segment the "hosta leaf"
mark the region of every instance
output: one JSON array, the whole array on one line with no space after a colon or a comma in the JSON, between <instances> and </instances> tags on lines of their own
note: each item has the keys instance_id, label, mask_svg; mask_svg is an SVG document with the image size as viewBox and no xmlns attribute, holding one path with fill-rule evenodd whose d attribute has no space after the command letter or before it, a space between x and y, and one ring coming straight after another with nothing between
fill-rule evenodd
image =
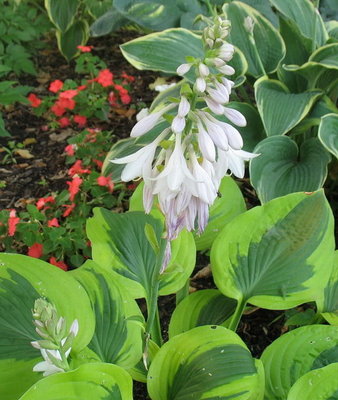
<instances>
[{"instance_id":1,"label":"hosta leaf","mask_svg":"<svg viewBox=\"0 0 338 400\"><path fill-rule=\"evenodd\" d=\"M261 400L264 389L262 378L263 371L258 360L254 360L242 340L233 332L223 327L213 325L209 326L198 327L174 337L162 347L156 355L150 367L148 375L148 391L152 400L187 399L214 399L218 398L227 399L235 398L239 400Z\"/></svg>"},{"instance_id":2,"label":"hosta leaf","mask_svg":"<svg viewBox=\"0 0 338 400\"><path fill-rule=\"evenodd\" d=\"M242 193L234 180L230 177L224 177L221 182L220 188L219 189L220 197L218 197L210 208L209 220L206 228L201 235L195 235L195 241L197 250L203 250L210 249L213 242L219 233L228 222L238 215L246 210L245 202Z\"/></svg>"},{"instance_id":3,"label":"hosta leaf","mask_svg":"<svg viewBox=\"0 0 338 400\"><path fill-rule=\"evenodd\" d=\"M72 276L78 280L85 289L91 301L92 307L94 311L96 321L94 334L88 346L92 350L98 355L101 361L118 365L125 368L133 367L141 358L143 349L143 317L136 303L125 290L122 289L114 280L115 277L113 273L100 267L92 261L88 260L83 266L71 272Z\"/></svg>"},{"instance_id":4,"label":"hosta leaf","mask_svg":"<svg viewBox=\"0 0 338 400\"><path fill-rule=\"evenodd\" d=\"M272 200L261 207L256 207L233 219L216 238L211 251L211 262L214 279L217 286L223 294L239 301L244 306L247 301L256 306L271 309L287 309L306 302L318 299L329 278L331 272L334 244L332 212L322 190L312 194L300 193L292 194Z\"/></svg>"},{"instance_id":5,"label":"hosta leaf","mask_svg":"<svg viewBox=\"0 0 338 400\"><path fill-rule=\"evenodd\" d=\"M169 326L169 337L171 338L181 333L185 332L198 326L215 324L216 325L222 325L232 315L235 310L237 302L233 299L228 298L217 290L213 289L208 289L195 292L184 298L175 309L172 315Z\"/></svg>"},{"instance_id":6,"label":"hosta leaf","mask_svg":"<svg viewBox=\"0 0 338 400\"><path fill-rule=\"evenodd\" d=\"M70 26L73 22L79 5L79 0L45 0L45 5L48 15L50 19L56 26L61 32L65 32Z\"/></svg>"},{"instance_id":7,"label":"hosta leaf","mask_svg":"<svg viewBox=\"0 0 338 400\"><path fill-rule=\"evenodd\" d=\"M2 400L12 400L17 398L35 382L43 376L33 371L33 366L42 360L39 350L32 347L30 342L41 339L35 331L32 314L35 300L41 297L45 298L55 306L59 315L65 318L68 330L75 319L79 321L79 332L74 341L72 348L74 352L80 352L89 342L94 332L94 317L87 294L81 286L67 273L45 262L31 257L19 255L1 253L0 258L0 390Z\"/></svg>"},{"instance_id":8,"label":"hosta leaf","mask_svg":"<svg viewBox=\"0 0 338 400\"><path fill-rule=\"evenodd\" d=\"M69 61L79 53L77 46L83 45L87 42L89 35L89 28L88 23L84 20L77 20L72 24L66 32L57 31L56 34L59 49L63 56Z\"/></svg>"},{"instance_id":9,"label":"hosta leaf","mask_svg":"<svg viewBox=\"0 0 338 400\"><path fill-rule=\"evenodd\" d=\"M250 172L251 182L257 192L262 203L266 202L274 198L290 193L301 191L312 192L322 187L327 175L327 166L331 159L330 155L323 147L317 138L312 138L303 142L299 149L296 143L290 138L286 136L278 136L265 139L257 145L254 151L261 155L250 162Z\"/></svg>"},{"instance_id":10,"label":"hosta leaf","mask_svg":"<svg viewBox=\"0 0 338 400\"><path fill-rule=\"evenodd\" d=\"M259 113L262 119L266 132L268 136L283 135L289 131L295 126L304 118L311 108L313 104L322 92L318 90L314 90L301 93L290 93L285 85L276 80L271 80L264 77L255 82L255 96Z\"/></svg>"},{"instance_id":11,"label":"hosta leaf","mask_svg":"<svg viewBox=\"0 0 338 400\"><path fill-rule=\"evenodd\" d=\"M202 42L199 36L184 28L174 28L161 31L163 32L154 33L132 40L120 46L123 55L135 68L143 70L151 70L160 71L172 74L176 74L176 70L179 65L186 62L186 56L192 56L198 58L203 58L204 52ZM232 79L237 79L244 75L247 67L245 58L241 52L236 51L233 58L229 63L235 68L236 72ZM189 80L194 77L194 71L192 70L186 75Z\"/></svg>"},{"instance_id":12,"label":"hosta leaf","mask_svg":"<svg viewBox=\"0 0 338 400\"><path fill-rule=\"evenodd\" d=\"M120 28L128 23L128 20L124 17L112 6L107 12L102 15L90 26L90 30L91 36L96 37L105 35ZM94 3L90 0L87 0L92 4ZM111 0L109 3L111 4Z\"/></svg>"},{"instance_id":13,"label":"hosta leaf","mask_svg":"<svg viewBox=\"0 0 338 400\"><path fill-rule=\"evenodd\" d=\"M333 400L337 399L338 393L338 382L337 378L338 370L338 363L334 363L319 369L311 371L301 377L292 387L288 395L287 400L298 400L301 398L308 400Z\"/></svg>"},{"instance_id":14,"label":"hosta leaf","mask_svg":"<svg viewBox=\"0 0 338 400\"><path fill-rule=\"evenodd\" d=\"M338 159L338 114L328 114L322 118L321 122L319 127L318 136L320 140L326 149L332 153Z\"/></svg>"},{"instance_id":15,"label":"hosta leaf","mask_svg":"<svg viewBox=\"0 0 338 400\"><path fill-rule=\"evenodd\" d=\"M132 380L128 373L121 368L115 365L102 363L91 363L80 366L77 370L64 373L60 373L46 377L31 387L19 400L57 400L61 399L74 400L92 399L99 400L130 400L132 397Z\"/></svg>"},{"instance_id":16,"label":"hosta leaf","mask_svg":"<svg viewBox=\"0 0 338 400\"><path fill-rule=\"evenodd\" d=\"M310 39L314 42L314 48L319 47L326 43L328 36L323 20L310 0L270 0L271 4L283 15L294 22L298 27L304 37Z\"/></svg>"},{"instance_id":17,"label":"hosta leaf","mask_svg":"<svg viewBox=\"0 0 338 400\"><path fill-rule=\"evenodd\" d=\"M247 4L252 7L256 9L258 11L273 24L274 27L278 28L279 24L278 18L276 14L276 13L273 12L271 5L268 0L241 0L241 2Z\"/></svg>"},{"instance_id":18,"label":"hosta leaf","mask_svg":"<svg viewBox=\"0 0 338 400\"><path fill-rule=\"evenodd\" d=\"M332 363L338 363L338 327L327 326L323 325L308 325L310 326L301 327L285 334L276 340L265 349L261 357L264 367L266 375L266 385L265 394L266 398L273 400L282 400L287 398L287 395L291 387L298 379L311 370L317 369Z\"/></svg>"},{"instance_id":19,"label":"hosta leaf","mask_svg":"<svg viewBox=\"0 0 338 400\"><path fill-rule=\"evenodd\" d=\"M274 72L285 53L285 47L282 39L279 33L268 20L253 8L241 2L234 1L223 6L226 16L230 21L232 25L229 37L229 41L238 47L243 53L248 63L248 74L256 78L266 74ZM253 32L254 42L251 38L250 35L244 27L244 19L249 16L254 20L254 28Z\"/></svg>"}]
</instances>

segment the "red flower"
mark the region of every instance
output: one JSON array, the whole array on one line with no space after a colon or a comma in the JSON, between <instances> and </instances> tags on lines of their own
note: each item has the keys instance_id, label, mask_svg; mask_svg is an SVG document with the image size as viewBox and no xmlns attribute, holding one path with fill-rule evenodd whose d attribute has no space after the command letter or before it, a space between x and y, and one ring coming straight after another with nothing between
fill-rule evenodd
<instances>
[{"instance_id":1,"label":"red flower","mask_svg":"<svg viewBox=\"0 0 338 400\"><path fill-rule=\"evenodd\" d=\"M65 108L61 106L61 104L57 101L51 108L51 110L55 115L59 117L63 115L66 111L66 109Z\"/></svg>"},{"instance_id":2,"label":"red flower","mask_svg":"<svg viewBox=\"0 0 338 400\"><path fill-rule=\"evenodd\" d=\"M123 95L128 94L128 90L122 86L120 85L116 85L118 84L114 85L114 88L118 91L120 95Z\"/></svg>"},{"instance_id":3,"label":"red flower","mask_svg":"<svg viewBox=\"0 0 338 400\"><path fill-rule=\"evenodd\" d=\"M72 212L76 206L75 202L70 205L66 205L68 204L61 205L66 208L66 209L62 215L64 217L68 217Z\"/></svg>"},{"instance_id":4,"label":"red flower","mask_svg":"<svg viewBox=\"0 0 338 400\"><path fill-rule=\"evenodd\" d=\"M131 82L135 81L135 77L132 76L127 74L124 72L122 72L121 77L125 79L126 81Z\"/></svg>"},{"instance_id":5,"label":"red flower","mask_svg":"<svg viewBox=\"0 0 338 400\"><path fill-rule=\"evenodd\" d=\"M70 89L60 93L59 96L60 99L71 99L77 95L78 94L78 90L76 89Z\"/></svg>"},{"instance_id":6,"label":"red flower","mask_svg":"<svg viewBox=\"0 0 338 400\"><path fill-rule=\"evenodd\" d=\"M76 145L72 144L70 144L66 146L64 150L69 157L74 156L76 148Z\"/></svg>"},{"instance_id":7,"label":"red flower","mask_svg":"<svg viewBox=\"0 0 338 400\"><path fill-rule=\"evenodd\" d=\"M57 218L52 218L54 219L49 220L47 224L49 228L50 227L58 227L60 226L58 221Z\"/></svg>"},{"instance_id":8,"label":"red flower","mask_svg":"<svg viewBox=\"0 0 338 400\"><path fill-rule=\"evenodd\" d=\"M81 127L85 126L87 122L87 118L84 116L78 115L74 115L73 120L76 123Z\"/></svg>"},{"instance_id":9,"label":"red flower","mask_svg":"<svg viewBox=\"0 0 338 400\"><path fill-rule=\"evenodd\" d=\"M106 177L105 176L101 176L97 178L97 182L99 186L103 186L107 187L110 193L112 193L114 188L114 182L112 181L110 176Z\"/></svg>"},{"instance_id":10,"label":"red flower","mask_svg":"<svg viewBox=\"0 0 338 400\"><path fill-rule=\"evenodd\" d=\"M63 262L65 261L57 261L55 257L50 257L49 262L51 264L65 271L69 270L68 269L68 266Z\"/></svg>"},{"instance_id":11,"label":"red flower","mask_svg":"<svg viewBox=\"0 0 338 400\"><path fill-rule=\"evenodd\" d=\"M73 110L75 108L76 102L72 99L64 98L60 98L57 102L60 106L66 108L70 110Z\"/></svg>"},{"instance_id":12,"label":"red flower","mask_svg":"<svg viewBox=\"0 0 338 400\"><path fill-rule=\"evenodd\" d=\"M91 170L89 169L84 169L82 165L82 161L81 160L77 160L73 165L68 171L68 174L71 176L73 176L77 174L90 174L91 172Z\"/></svg>"},{"instance_id":13,"label":"red flower","mask_svg":"<svg viewBox=\"0 0 338 400\"><path fill-rule=\"evenodd\" d=\"M63 117L59 119L58 122L61 128L63 128L69 126L71 122L70 122L69 118L65 117Z\"/></svg>"},{"instance_id":14,"label":"red flower","mask_svg":"<svg viewBox=\"0 0 338 400\"><path fill-rule=\"evenodd\" d=\"M126 104L130 104L131 100L132 100L130 95L128 94L124 94L122 95L121 96L121 101L122 103L128 105Z\"/></svg>"},{"instance_id":15,"label":"red flower","mask_svg":"<svg viewBox=\"0 0 338 400\"><path fill-rule=\"evenodd\" d=\"M113 85L113 74L108 70L110 69L105 69L100 71L96 79L96 81L104 87L110 86Z\"/></svg>"},{"instance_id":16,"label":"red flower","mask_svg":"<svg viewBox=\"0 0 338 400\"><path fill-rule=\"evenodd\" d=\"M41 104L42 100L38 98L35 94L32 93L27 97L32 107L37 108Z\"/></svg>"},{"instance_id":17,"label":"red flower","mask_svg":"<svg viewBox=\"0 0 338 400\"><path fill-rule=\"evenodd\" d=\"M63 82L60 80L56 80L52 82L51 83L49 87L49 91L54 92L52 93L57 93L63 86Z\"/></svg>"},{"instance_id":18,"label":"red flower","mask_svg":"<svg viewBox=\"0 0 338 400\"><path fill-rule=\"evenodd\" d=\"M74 177L73 177L72 181L68 181L66 182L69 187L68 189L70 196L70 201L73 201L76 195L79 191L80 189L80 185L81 185L83 181L80 177L76 176Z\"/></svg>"},{"instance_id":19,"label":"red flower","mask_svg":"<svg viewBox=\"0 0 338 400\"><path fill-rule=\"evenodd\" d=\"M19 223L20 219L19 217L16 217L16 210L14 209L13 208L10 212L9 218L8 221L8 235L13 237L16 231L16 225Z\"/></svg>"},{"instance_id":20,"label":"red flower","mask_svg":"<svg viewBox=\"0 0 338 400\"><path fill-rule=\"evenodd\" d=\"M101 169L103 165L103 161L95 159L91 160L97 165L97 167Z\"/></svg>"},{"instance_id":21,"label":"red flower","mask_svg":"<svg viewBox=\"0 0 338 400\"><path fill-rule=\"evenodd\" d=\"M34 244L28 248L28 256L30 256L36 258L40 258L42 256L43 250L43 245L39 243L36 243Z\"/></svg>"},{"instance_id":22,"label":"red flower","mask_svg":"<svg viewBox=\"0 0 338 400\"><path fill-rule=\"evenodd\" d=\"M94 46L86 46L78 45L77 47L80 51L85 53L86 52L91 52L91 51L93 47Z\"/></svg>"},{"instance_id":23,"label":"red flower","mask_svg":"<svg viewBox=\"0 0 338 400\"><path fill-rule=\"evenodd\" d=\"M87 87L86 85L80 85L82 86L78 86L77 89L79 91L85 90Z\"/></svg>"},{"instance_id":24,"label":"red flower","mask_svg":"<svg viewBox=\"0 0 338 400\"><path fill-rule=\"evenodd\" d=\"M53 203L55 202L55 198L53 196L49 196L47 197L41 198L37 201L36 206L38 209L39 210L43 209L47 203Z\"/></svg>"}]
</instances>

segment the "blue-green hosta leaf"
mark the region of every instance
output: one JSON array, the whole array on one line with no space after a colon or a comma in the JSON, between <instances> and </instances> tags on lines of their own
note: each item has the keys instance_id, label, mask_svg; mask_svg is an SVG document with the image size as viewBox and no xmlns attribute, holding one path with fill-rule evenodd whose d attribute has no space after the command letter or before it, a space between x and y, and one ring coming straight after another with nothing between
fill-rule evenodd
<instances>
[{"instance_id":1,"label":"blue-green hosta leaf","mask_svg":"<svg viewBox=\"0 0 338 400\"><path fill-rule=\"evenodd\" d=\"M301 327L285 334L276 340L265 349L261 357L265 370L266 382L265 397L271 400L279 400L286 399L289 391L291 387L298 379L311 370L317 369L332 363L338 363L338 327L322 325L308 325L310 326Z\"/></svg>"},{"instance_id":2,"label":"blue-green hosta leaf","mask_svg":"<svg viewBox=\"0 0 338 400\"><path fill-rule=\"evenodd\" d=\"M253 8L254 8L259 12L272 23L272 25L278 29L279 23L277 15L273 11L271 5L268 0L241 0L241 2L247 4Z\"/></svg>"},{"instance_id":3,"label":"blue-green hosta leaf","mask_svg":"<svg viewBox=\"0 0 338 400\"><path fill-rule=\"evenodd\" d=\"M47 377L34 384L19 400L58 400L62 399L73 400L82 400L86 399L97 400L130 400L132 397L132 381L130 375L120 367L111 364L99 363L89 363L81 366L75 370L68 372L55 374Z\"/></svg>"},{"instance_id":4,"label":"blue-green hosta leaf","mask_svg":"<svg viewBox=\"0 0 338 400\"><path fill-rule=\"evenodd\" d=\"M128 23L128 20L124 17L112 6L107 12L102 15L97 19L94 22L90 27L90 32L91 36L96 37L105 35L120 28ZM90 4L94 4L91 0L87 0ZM110 3L111 6L111 0Z\"/></svg>"},{"instance_id":5,"label":"blue-green hosta leaf","mask_svg":"<svg viewBox=\"0 0 338 400\"><path fill-rule=\"evenodd\" d=\"M61 32L65 32L70 26L73 22L79 5L79 0L45 0L45 5L48 15L50 19L54 24Z\"/></svg>"},{"instance_id":6,"label":"blue-green hosta leaf","mask_svg":"<svg viewBox=\"0 0 338 400\"><path fill-rule=\"evenodd\" d=\"M262 400L264 390L264 373L259 361L254 360L243 342L237 334L223 327L211 325L194 328L189 331L173 337L157 353L150 367L148 375L148 391L152 400L165 400L174 399L178 400L199 399L215 399Z\"/></svg>"},{"instance_id":7,"label":"blue-green hosta leaf","mask_svg":"<svg viewBox=\"0 0 338 400\"><path fill-rule=\"evenodd\" d=\"M288 395L287 400L298 400L303 398L307 400L336 400L338 397L338 382L337 378L338 370L338 363L333 363L322 368L311 371L301 377L292 387Z\"/></svg>"},{"instance_id":8,"label":"blue-green hosta leaf","mask_svg":"<svg viewBox=\"0 0 338 400\"><path fill-rule=\"evenodd\" d=\"M265 128L267 136L284 135L299 123L309 112L313 104L323 92L317 90L313 90L301 93L290 93L286 86L277 80L273 80L263 77L254 83L257 106Z\"/></svg>"},{"instance_id":9,"label":"blue-green hosta leaf","mask_svg":"<svg viewBox=\"0 0 338 400\"><path fill-rule=\"evenodd\" d=\"M63 32L59 31L56 32L58 47L63 56L69 61L79 53L78 45L84 45L87 41L89 37L89 26L86 20L79 19L72 24L67 31Z\"/></svg>"},{"instance_id":10,"label":"blue-green hosta leaf","mask_svg":"<svg viewBox=\"0 0 338 400\"><path fill-rule=\"evenodd\" d=\"M123 56L136 68L142 70L151 70L160 71L172 74L176 74L176 70L178 66L186 62L186 56L192 56L198 58L203 58L204 52L202 42L199 36L184 28L175 28L165 30L161 32L152 33L147 35L130 41L120 46ZM233 58L228 64L233 66L237 72L232 77L235 81L240 78L245 74L247 67L246 61L244 56L240 51L236 51ZM194 76L194 72L192 69L186 76L191 80Z\"/></svg>"},{"instance_id":11,"label":"blue-green hosta leaf","mask_svg":"<svg viewBox=\"0 0 338 400\"><path fill-rule=\"evenodd\" d=\"M268 20L253 8L241 2L234 1L223 6L227 17L231 22L232 27L229 37L229 41L238 47L243 53L248 63L248 74L256 78L266 74L276 71L278 65L285 55L285 48L284 43L279 33ZM254 41L251 40L250 35L244 27L244 21L249 15L255 23L253 33Z\"/></svg>"},{"instance_id":12,"label":"blue-green hosta leaf","mask_svg":"<svg viewBox=\"0 0 338 400\"><path fill-rule=\"evenodd\" d=\"M314 301L320 297L323 289L327 283L331 272L334 252L333 218L331 210L322 190L314 193L296 193L275 199L260 207L256 207L233 219L216 238L211 251L211 265L215 282L220 291L225 295L235 299L244 304L248 302L256 306L271 309L287 309L308 301Z\"/></svg>"},{"instance_id":13,"label":"blue-green hosta leaf","mask_svg":"<svg viewBox=\"0 0 338 400\"><path fill-rule=\"evenodd\" d=\"M94 317L87 294L79 283L67 273L45 262L31 257L19 255L1 253L0 258L0 386L1 400L12 400L17 398L35 382L43 376L39 373L32 371L33 367L42 360L39 350L32 347L30 342L41 339L35 331L32 314L35 300L44 296L48 301L55 305L59 315L65 318L68 330L75 319L79 321L79 332L74 341L72 348L74 352L80 352L89 342L94 332Z\"/></svg>"},{"instance_id":14,"label":"blue-green hosta leaf","mask_svg":"<svg viewBox=\"0 0 338 400\"><path fill-rule=\"evenodd\" d=\"M299 149L295 141L286 136L276 136L265 139L257 145L254 151L261 155L250 161L250 171L251 183L255 188L262 203L264 203L274 198L291 193L300 191L311 192L321 188L325 181L327 174L327 168L328 164L331 160L330 154L326 151L317 138L312 138L303 142Z\"/></svg>"},{"instance_id":15,"label":"blue-green hosta leaf","mask_svg":"<svg viewBox=\"0 0 338 400\"><path fill-rule=\"evenodd\" d=\"M270 0L271 4L283 15L294 22L298 27L304 38L311 39L314 44L314 48L319 47L326 43L328 36L323 20L310 0Z\"/></svg>"},{"instance_id":16,"label":"blue-green hosta leaf","mask_svg":"<svg viewBox=\"0 0 338 400\"><path fill-rule=\"evenodd\" d=\"M338 159L338 114L328 114L322 118L321 122L319 127L318 136L320 140L326 149L332 153Z\"/></svg>"},{"instance_id":17,"label":"blue-green hosta leaf","mask_svg":"<svg viewBox=\"0 0 338 400\"><path fill-rule=\"evenodd\" d=\"M88 260L83 266L71 272L72 276L78 280L85 289L91 301L92 307L94 311L96 321L94 334L88 346L92 350L98 355L101 361L118 365L125 368L133 367L141 358L143 349L143 317L136 303L127 292L114 281L115 276L111 271L101 268L92 261Z\"/></svg>"},{"instance_id":18,"label":"blue-green hosta leaf","mask_svg":"<svg viewBox=\"0 0 338 400\"><path fill-rule=\"evenodd\" d=\"M216 325L223 325L229 317L231 317L236 307L236 301L225 296L220 291L213 289L208 289L195 292L184 298L175 309L172 315L169 326L169 337L171 338L181 333L185 332L198 326L215 324Z\"/></svg>"}]
</instances>

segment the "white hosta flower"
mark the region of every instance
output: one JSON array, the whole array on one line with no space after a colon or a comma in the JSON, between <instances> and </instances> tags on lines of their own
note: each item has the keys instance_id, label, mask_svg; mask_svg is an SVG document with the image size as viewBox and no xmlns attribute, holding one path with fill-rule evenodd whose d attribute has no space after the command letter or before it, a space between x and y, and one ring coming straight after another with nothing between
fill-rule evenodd
<instances>
[{"instance_id":1,"label":"white hosta flower","mask_svg":"<svg viewBox=\"0 0 338 400\"><path fill-rule=\"evenodd\" d=\"M177 133L181 133L184 130L186 122L184 117L181 117L177 115L173 120L171 126L172 131L177 134Z\"/></svg>"},{"instance_id":2,"label":"white hosta flower","mask_svg":"<svg viewBox=\"0 0 338 400\"><path fill-rule=\"evenodd\" d=\"M175 107L175 105L174 104L170 104L165 107L159 111L152 113L145 117L135 124L130 134L131 137L138 137L143 135L149 131L154 127L155 127L163 115L165 113Z\"/></svg>"},{"instance_id":3,"label":"white hosta flower","mask_svg":"<svg viewBox=\"0 0 338 400\"><path fill-rule=\"evenodd\" d=\"M195 86L198 92L199 92L203 93L206 89L206 83L205 79L204 79L200 77L196 79Z\"/></svg>"},{"instance_id":4,"label":"white hosta flower","mask_svg":"<svg viewBox=\"0 0 338 400\"><path fill-rule=\"evenodd\" d=\"M225 61L230 61L232 58L235 50L234 46L228 43L224 43L219 49L218 57Z\"/></svg>"},{"instance_id":5,"label":"white hosta flower","mask_svg":"<svg viewBox=\"0 0 338 400\"><path fill-rule=\"evenodd\" d=\"M236 125L241 127L245 127L247 123L245 117L238 111L234 109L226 107L224 107L224 114L230 121Z\"/></svg>"},{"instance_id":6,"label":"white hosta flower","mask_svg":"<svg viewBox=\"0 0 338 400\"><path fill-rule=\"evenodd\" d=\"M199 73L200 76L205 78L206 77L208 76L210 72L208 67L203 63L200 63L198 67Z\"/></svg>"},{"instance_id":7,"label":"white hosta flower","mask_svg":"<svg viewBox=\"0 0 338 400\"><path fill-rule=\"evenodd\" d=\"M214 143L200 122L198 120L198 140L199 148L204 158L211 162L214 162L216 158L216 151Z\"/></svg>"},{"instance_id":8,"label":"white hosta flower","mask_svg":"<svg viewBox=\"0 0 338 400\"><path fill-rule=\"evenodd\" d=\"M216 114L217 115L223 115L224 113L224 109L223 105L217 102L211 98L209 97L205 97L204 99L206 103L210 110Z\"/></svg>"},{"instance_id":9,"label":"white hosta flower","mask_svg":"<svg viewBox=\"0 0 338 400\"><path fill-rule=\"evenodd\" d=\"M221 89L215 89L209 86L207 86L207 91L212 99L213 100L218 103L223 104L228 102L229 100L229 96L227 92L225 90Z\"/></svg>"},{"instance_id":10,"label":"white hosta flower","mask_svg":"<svg viewBox=\"0 0 338 400\"><path fill-rule=\"evenodd\" d=\"M55 373L60 372L64 372L64 369L56 366L50 357L50 355L57 359L61 361L62 359L60 354L58 350L49 350L41 349L41 354L45 361L40 362L33 367L33 371L36 372L43 372L43 376L48 376Z\"/></svg>"},{"instance_id":11,"label":"white hosta flower","mask_svg":"<svg viewBox=\"0 0 338 400\"><path fill-rule=\"evenodd\" d=\"M175 82L168 84L156 85L154 89L156 90L154 91L162 92L176 85L176 82Z\"/></svg>"},{"instance_id":12,"label":"white hosta flower","mask_svg":"<svg viewBox=\"0 0 338 400\"><path fill-rule=\"evenodd\" d=\"M211 123L219 127L227 137L227 142L233 149L237 149L238 150L242 148L243 144L243 140L238 130L236 129L231 125L222 121L220 121L209 114L206 114L206 118L204 118L210 121L210 123ZM227 149L222 149L225 150Z\"/></svg>"},{"instance_id":13,"label":"white hosta flower","mask_svg":"<svg viewBox=\"0 0 338 400\"><path fill-rule=\"evenodd\" d=\"M219 71L226 75L233 75L235 72L234 68L228 65L223 65L225 66L217 67Z\"/></svg>"},{"instance_id":14,"label":"white hosta flower","mask_svg":"<svg viewBox=\"0 0 338 400\"><path fill-rule=\"evenodd\" d=\"M260 154L255 154L241 150L239 150L229 149L227 156L228 158L228 167L236 177L241 178L245 177L244 176L245 170L245 161L249 161L249 160L258 156Z\"/></svg>"},{"instance_id":15,"label":"white hosta flower","mask_svg":"<svg viewBox=\"0 0 338 400\"><path fill-rule=\"evenodd\" d=\"M192 169L192 173L196 183L195 183L197 190L197 197L204 202L210 205L212 205L217 196L217 191L214 186L212 180L210 176L204 168L200 165L194 152L190 152L191 165Z\"/></svg>"},{"instance_id":16,"label":"white hosta flower","mask_svg":"<svg viewBox=\"0 0 338 400\"><path fill-rule=\"evenodd\" d=\"M185 96L181 96L181 98L178 109L177 115L180 117L184 117L189 113L190 109L190 104L189 102Z\"/></svg>"},{"instance_id":17,"label":"white hosta flower","mask_svg":"<svg viewBox=\"0 0 338 400\"><path fill-rule=\"evenodd\" d=\"M217 57L212 60L212 61L216 68L219 68L225 66L225 61L223 59L219 58L218 59Z\"/></svg>"},{"instance_id":18,"label":"white hosta flower","mask_svg":"<svg viewBox=\"0 0 338 400\"><path fill-rule=\"evenodd\" d=\"M136 120L137 122L146 117L149 115L149 109L147 108L142 108L136 115Z\"/></svg>"},{"instance_id":19,"label":"white hosta flower","mask_svg":"<svg viewBox=\"0 0 338 400\"><path fill-rule=\"evenodd\" d=\"M182 64L178 67L176 71L179 76L182 76L188 72L189 72L190 69L192 65L193 64L185 63L183 64Z\"/></svg>"},{"instance_id":20,"label":"white hosta flower","mask_svg":"<svg viewBox=\"0 0 338 400\"><path fill-rule=\"evenodd\" d=\"M218 123L215 122L217 121L214 117L213 120L209 119L209 114L205 112L200 111L199 114L198 114L202 122L206 129L206 131L214 143L216 147L217 147L225 151L228 150L228 139L226 134L222 128Z\"/></svg>"},{"instance_id":21,"label":"white hosta flower","mask_svg":"<svg viewBox=\"0 0 338 400\"><path fill-rule=\"evenodd\" d=\"M253 18L249 16L247 16L244 20L244 27L248 33L252 35L253 33L255 22Z\"/></svg>"}]
</instances>

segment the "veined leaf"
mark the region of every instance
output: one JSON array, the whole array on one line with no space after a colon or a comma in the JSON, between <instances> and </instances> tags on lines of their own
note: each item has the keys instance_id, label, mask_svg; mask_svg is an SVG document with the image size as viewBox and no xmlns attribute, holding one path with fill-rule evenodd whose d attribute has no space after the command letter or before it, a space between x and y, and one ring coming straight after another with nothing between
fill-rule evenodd
<instances>
[{"instance_id":1,"label":"veined leaf","mask_svg":"<svg viewBox=\"0 0 338 400\"><path fill-rule=\"evenodd\" d=\"M328 164L331 160L331 156L323 147L317 138L312 138L303 142L299 149L295 141L286 136L275 136L265 139L256 146L254 152L261 155L250 161L250 171L251 183L255 188L262 203L264 203L274 198L298 191L311 192L321 188L325 181L327 174L327 170Z\"/></svg>"},{"instance_id":2,"label":"veined leaf","mask_svg":"<svg viewBox=\"0 0 338 400\"><path fill-rule=\"evenodd\" d=\"M45 5L48 15L50 19L57 28L62 32L66 32L73 22L76 15L79 4L79 0L45 0Z\"/></svg>"},{"instance_id":3,"label":"veined leaf","mask_svg":"<svg viewBox=\"0 0 338 400\"><path fill-rule=\"evenodd\" d=\"M217 286L224 295L238 300L242 307L248 302L256 306L271 309L287 309L298 305L302 303L318 299L330 276L334 251L333 218L331 210L322 190L311 194L301 193L292 194L272 200L261 207L256 207L240 215L232 220L216 238L211 251L211 262L214 279Z\"/></svg>"},{"instance_id":4,"label":"veined leaf","mask_svg":"<svg viewBox=\"0 0 338 400\"><path fill-rule=\"evenodd\" d=\"M265 397L272 400L279 400L286 399L291 386L301 377L311 370L315 370L330 364L338 362L338 327L319 325L310 325L295 329L283 335L276 340L265 349L261 357L264 367L266 375L266 382Z\"/></svg>"},{"instance_id":5,"label":"veined leaf","mask_svg":"<svg viewBox=\"0 0 338 400\"><path fill-rule=\"evenodd\" d=\"M320 140L326 149L332 153L338 159L338 114L328 114L322 118L321 122L319 127L318 136Z\"/></svg>"},{"instance_id":6,"label":"veined leaf","mask_svg":"<svg viewBox=\"0 0 338 400\"><path fill-rule=\"evenodd\" d=\"M88 23L84 20L79 19L72 24L66 32L57 31L56 34L59 49L63 56L69 61L79 53L77 46L83 45L87 42L89 35L89 28Z\"/></svg>"},{"instance_id":7,"label":"veined leaf","mask_svg":"<svg viewBox=\"0 0 338 400\"><path fill-rule=\"evenodd\" d=\"M56 307L59 315L65 318L68 330L75 319L79 321L79 333L75 338L72 348L72 352L80 352L89 342L94 332L94 317L87 294L81 286L67 273L41 260L26 256L1 253L0 258L0 390L2 400L12 400L20 396L35 382L41 378L41 374L33 372L33 368L42 358L39 350L33 348L30 342L41 339L35 331L32 314L35 300L41 297L45 298Z\"/></svg>"},{"instance_id":8,"label":"veined leaf","mask_svg":"<svg viewBox=\"0 0 338 400\"><path fill-rule=\"evenodd\" d=\"M258 109L268 136L284 135L299 123L307 114L310 110L313 104L323 92L318 90L314 90L301 93L290 93L285 85L278 81L263 77L255 82L255 96Z\"/></svg>"},{"instance_id":9,"label":"veined leaf","mask_svg":"<svg viewBox=\"0 0 338 400\"><path fill-rule=\"evenodd\" d=\"M262 400L264 388L264 372L258 360L254 360L243 342L234 332L220 326L210 325L195 328L189 331L173 337L157 353L150 367L148 375L148 391L152 400L165 400L174 399L187 400L192 398L199 399L214 399L218 398L227 399L235 398L239 400Z\"/></svg>"}]
</instances>

